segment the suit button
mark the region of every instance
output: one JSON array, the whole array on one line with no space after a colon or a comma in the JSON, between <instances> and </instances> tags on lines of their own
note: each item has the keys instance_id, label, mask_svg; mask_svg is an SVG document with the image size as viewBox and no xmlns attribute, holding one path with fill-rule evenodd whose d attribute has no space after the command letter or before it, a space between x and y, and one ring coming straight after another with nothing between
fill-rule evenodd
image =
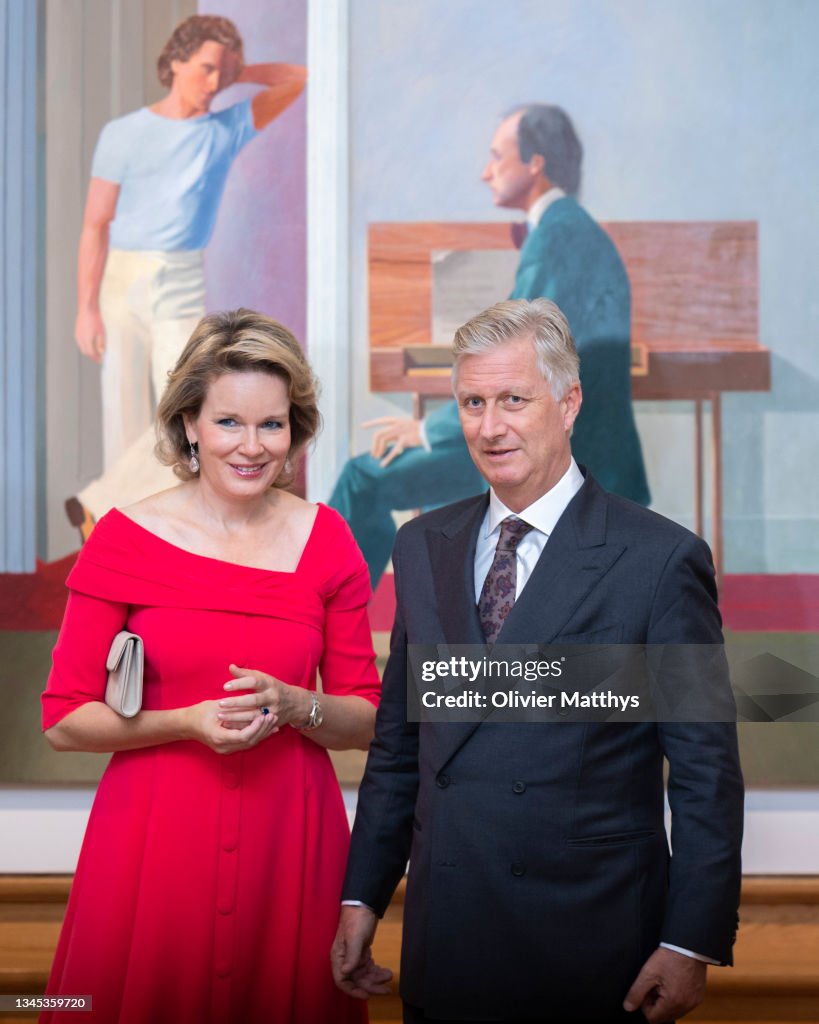
<instances>
[{"instance_id":1,"label":"suit button","mask_svg":"<svg viewBox=\"0 0 819 1024\"><path fill-rule=\"evenodd\" d=\"M440 789L444 789L448 787L450 783L450 777L445 773L440 773L436 778L436 784Z\"/></svg>"},{"instance_id":2,"label":"suit button","mask_svg":"<svg viewBox=\"0 0 819 1024\"><path fill-rule=\"evenodd\" d=\"M512 787L514 794L521 794L525 792L526 788L526 784L522 781L516 781Z\"/></svg>"},{"instance_id":3,"label":"suit button","mask_svg":"<svg viewBox=\"0 0 819 1024\"><path fill-rule=\"evenodd\" d=\"M557 714L564 717L568 716L570 712L568 708L562 707L557 710Z\"/></svg>"},{"instance_id":4,"label":"suit button","mask_svg":"<svg viewBox=\"0 0 819 1024\"><path fill-rule=\"evenodd\" d=\"M511 873L516 877L522 877L526 874L526 869L525 865L519 862L513 862L511 866Z\"/></svg>"}]
</instances>

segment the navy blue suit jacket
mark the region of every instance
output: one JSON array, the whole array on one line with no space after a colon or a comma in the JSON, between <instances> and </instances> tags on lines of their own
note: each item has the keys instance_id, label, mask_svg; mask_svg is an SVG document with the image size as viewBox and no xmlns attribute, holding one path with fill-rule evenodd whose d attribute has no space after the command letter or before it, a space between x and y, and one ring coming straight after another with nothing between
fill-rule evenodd
<instances>
[{"instance_id":1,"label":"navy blue suit jacket","mask_svg":"<svg viewBox=\"0 0 819 1024\"><path fill-rule=\"evenodd\" d=\"M383 914L409 859L400 990L405 1000L438 1017L487 1019L541 1014L550 1006L557 1020L616 1020L626 991L660 940L730 963L737 921L743 790L733 723L412 724L407 722L407 644L482 643L474 596L473 561L477 535L488 501L485 494L427 513L400 529L394 552L397 610L375 735L362 782L343 897L361 900ZM560 519L499 637L500 643L718 644L723 641L710 554L704 542L685 529L627 500L604 492L589 475ZM668 794L673 816L673 858L669 854L664 828L663 758L669 763Z\"/></svg>"}]
</instances>

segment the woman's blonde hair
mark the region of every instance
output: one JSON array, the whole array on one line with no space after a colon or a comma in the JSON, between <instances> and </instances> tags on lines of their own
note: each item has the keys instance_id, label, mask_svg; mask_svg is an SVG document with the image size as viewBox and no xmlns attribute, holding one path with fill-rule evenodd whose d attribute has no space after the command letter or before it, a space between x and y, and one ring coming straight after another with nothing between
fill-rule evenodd
<instances>
[{"instance_id":1,"label":"woman's blonde hair","mask_svg":"<svg viewBox=\"0 0 819 1024\"><path fill-rule=\"evenodd\" d=\"M169 376L168 384L157 409L157 428L159 439L155 451L162 464L173 466L176 475L186 481L196 477L189 467L190 447L185 427L185 418L194 419L198 417L210 386L215 379L228 372L263 372L282 379L287 387L290 405L289 418L291 441L289 456L290 461L316 436L321 424L317 403L317 382L298 342L292 333L280 323L262 314L246 309L207 314L198 324ZM283 470L273 485L284 488L293 481L294 472Z\"/></svg>"}]
</instances>

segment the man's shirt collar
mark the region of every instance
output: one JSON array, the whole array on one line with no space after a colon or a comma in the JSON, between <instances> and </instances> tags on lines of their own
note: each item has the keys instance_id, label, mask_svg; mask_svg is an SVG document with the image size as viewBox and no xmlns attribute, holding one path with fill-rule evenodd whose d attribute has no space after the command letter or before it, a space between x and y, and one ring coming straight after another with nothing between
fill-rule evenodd
<instances>
[{"instance_id":1,"label":"man's shirt collar","mask_svg":"<svg viewBox=\"0 0 819 1024\"><path fill-rule=\"evenodd\" d=\"M573 458L568 469L555 486L526 508L518 513L514 513L504 505L491 488L489 492L489 508L484 524L484 537L488 537L499 528L500 524L507 516L514 515L548 537L570 502L584 482L584 478Z\"/></svg>"}]
</instances>

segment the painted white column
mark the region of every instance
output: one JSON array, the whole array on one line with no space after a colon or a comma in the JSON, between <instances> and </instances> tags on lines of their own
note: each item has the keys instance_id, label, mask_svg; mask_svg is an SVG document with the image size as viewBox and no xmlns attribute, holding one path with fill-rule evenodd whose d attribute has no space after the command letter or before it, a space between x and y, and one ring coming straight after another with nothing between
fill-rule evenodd
<instances>
[{"instance_id":1,"label":"painted white column","mask_svg":"<svg viewBox=\"0 0 819 1024\"><path fill-rule=\"evenodd\" d=\"M37 139L37 4L26 0L0 0L0 371L0 572L32 572L35 568L37 512L36 501L36 442L37 374L39 337L36 293L37 269L37 200L38 178Z\"/></svg>"},{"instance_id":2,"label":"painted white column","mask_svg":"<svg viewBox=\"0 0 819 1024\"><path fill-rule=\"evenodd\" d=\"M349 293L349 148L348 129L349 107L349 47L348 0L309 0L307 58L309 76L307 94L307 350L312 364L323 385L320 406L325 426L308 461L308 497L325 502L349 452L351 347Z\"/></svg>"}]
</instances>

